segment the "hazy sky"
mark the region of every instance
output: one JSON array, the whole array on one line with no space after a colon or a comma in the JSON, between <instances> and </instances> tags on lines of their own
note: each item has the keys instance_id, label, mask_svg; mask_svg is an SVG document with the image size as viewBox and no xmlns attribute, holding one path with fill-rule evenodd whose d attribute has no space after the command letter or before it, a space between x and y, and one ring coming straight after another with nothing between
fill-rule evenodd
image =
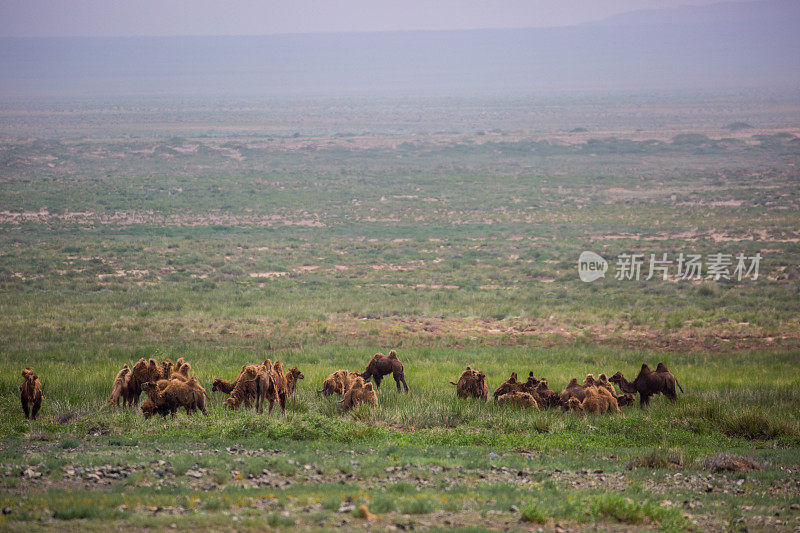
<instances>
[{"instance_id":1,"label":"hazy sky","mask_svg":"<svg viewBox=\"0 0 800 533\"><path fill-rule=\"evenodd\" d=\"M40 36L234 35L252 35L294 33L533 27L562 26L593 21L632 10L711 4L717 0L227 0L0 0L0 37Z\"/></svg>"}]
</instances>

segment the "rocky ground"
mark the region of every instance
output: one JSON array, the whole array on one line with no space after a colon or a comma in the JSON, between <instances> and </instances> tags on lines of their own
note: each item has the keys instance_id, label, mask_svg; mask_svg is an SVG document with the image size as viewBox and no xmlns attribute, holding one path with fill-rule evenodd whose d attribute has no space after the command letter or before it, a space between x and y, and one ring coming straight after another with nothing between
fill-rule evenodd
<instances>
[{"instance_id":1,"label":"rocky ground","mask_svg":"<svg viewBox=\"0 0 800 533\"><path fill-rule=\"evenodd\" d=\"M800 530L800 466L761 464L745 457L739 463L736 456L653 469L624 463L614 456L600 458L603 468L554 468L539 454L511 452L502 454L491 452L488 467L475 467L450 461L430 462L393 460L389 466L377 466L378 452L348 450L340 454L321 453L314 462L282 450L233 446L222 449L197 449L185 451L162 449L113 451L96 446L78 450L38 447L32 457L43 452L55 453L39 463L3 462L0 471L3 476L3 523L21 525L17 520L32 520L46 528L59 525L58 512L37 504L44 495L64 493L131 494L114 505L112 515L119 518L132 515L184 525L209 514L222 513L229 521L246 523L261 515L276 525L350 529L354 527L393 530L478 526L500 530L520 529L568 531L586 528L587 517L554 516L537 522L521 510L526 494L548 493L569 499L585 495L618 494L634 503L634 495L674 511L685 528L698 530L731 528L735 530ZM620 517L606 516L587 520L612 529L629 527ZM375 493L397 494L397 505L375 504ZM411 504L435 492L442 495L438 503ZM158 458L131 461L131 452ZM168 503L159 495L184 494ZM639 526L658 526L645 515Z\"/></svg>"}]
</instances>

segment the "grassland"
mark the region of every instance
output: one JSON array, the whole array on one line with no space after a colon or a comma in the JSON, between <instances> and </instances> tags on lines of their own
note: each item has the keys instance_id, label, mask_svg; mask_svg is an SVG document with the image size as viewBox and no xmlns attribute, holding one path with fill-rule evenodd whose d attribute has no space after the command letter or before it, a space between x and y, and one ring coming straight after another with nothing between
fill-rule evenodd
<instances>
[{"instance_id":1,"label":"grassland","mask_svg":"<svg viewBox=\"0 0 800 533\"><path fill-rule=\"evenodd\" d=\"M515 529L793 529L800 525L800 304L799 129L796 108L734 105L735 113L681 101L672 108L638 105L640 131L601 121L611 103L575 103L583 114L556 129L551 109L540 115L545 130L520 129L521 118L536 116L516 100L490 107L486 120L466 101L463 115L435 106L396 130L386 126L410 103L371 102L360 115L342 104L266 116L239 110L180 112L5 107L0 152L0 368L0 529L202 527L217 530L281 527L400 529L416 528ZM268 357L299 366L306 376L285 416L223 411L220 397L212 398L210 416L145 421L138 413L103 408L114 375L122 363L148 357L186 357L209 390L213 376L232 378L242 364ZM468 364L485 371L492 389L513 371L533 371L559 390L572 377L622 370L631 379L642 362L667 362L687 392L673 405L658 397L649 410L628 407L620 415L580 417L558 411L517 411L456 398L450 381ZM578 280L576 262L583 249L612 259L621 253L762 253L759 280ZM333 401L314 394L325 374L339 368L361 368L373 352L397 348L413 392L405 397L385 381L378 409L341 414ZM18 406L19 368L34 366L47 395L40 421L25 422ZM751 458L762 470L717 472L719 451ZM757 127L727 130L721 125L745 119ZM452 115L473 121L440 128Z\"/></svg>"}]
</instances>

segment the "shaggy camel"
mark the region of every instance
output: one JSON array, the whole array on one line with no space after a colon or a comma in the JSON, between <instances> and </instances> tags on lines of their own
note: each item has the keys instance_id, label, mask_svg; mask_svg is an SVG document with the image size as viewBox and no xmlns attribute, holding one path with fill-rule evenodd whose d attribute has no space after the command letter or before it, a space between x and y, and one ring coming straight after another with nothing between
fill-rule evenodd
<instances>
[{"instance_id":1,"label":"shaggy camel","mask_svg":"<svg viewBox=\"0 0 800 533\"><path fill-rule=\"evenodd\" d=\"M43 396L41 384L37 376L30 367L26 367L20 372L23 378L23 382L20 387L20 395L21 403L25 418L35 420L42 403Z\"/></svg>"},{"instance_id":2,"label":"shaggy camel","mask_svg":"<svg viewBox=\"0 0 800 533\"><path fill-rule=\"evenodd\" d=\"M372 383L365 383L364 378L358 377L353 383L345 395L343 399L338 401L342 406L343 410L351 409L361 403L368 403L374 406L378 406L378 399L373 387Z\"/></svg>"},{"instance_id":3,"label":"shaggy camel","mask_svg":"<svg viewBox=\"0 0 800 533\"><path fill-rule=\"evenodd\" d=\"M500 384L500 386L494 391L493 396L494 400L497 401L498 397L502 395L523 390L523 383L519 381L518 377L516 372L512 372L507 380Z\"/></svg>"},{"instance_id":4,"label":"shaggy camel","mask_svg":"<svg viewBox=\"0 0 800 533\"><path fill-rule=\"evenodd\" d=\"M582 411L587 412L602 414L606 412L619 412L618 404L614 396L605 387L591 386L585 387L585 395L584 399L581 403Z\"/></svg>"},{"instance_id":5,"label":"shaggy camel","mask_svg":"<svg viewBox=\"0 0 800 533\"><path fill-rule=\"evenodd\" d=\"M243 402L248 409L252 404L252 400L256 400L256 406L258 409L258 377L261 370L260 365L245 365L240 374L235 381L235 385L230 394L230 398L226 399L223 405L228 409L237 410Z\"/></svg>"},{"instance_id":6,"label":"shaggy camel","mask_svg":"<svg viewBox=\"0 0 800 533\"><path fill-rule=\"evenodd\" d=\"M572 398L576 398L579 403L583 401L585 394L585 387L579 384L576 378L572 378L565 387L559 397L559 404L565 408L568 408L567 402Z\"/></svg>"},{"instance_id":7,"label":"shaggy camel","mask_svg":"<svg viewBox=\"0 0 800 533\"><path fill-rule=\"evenodd\" d=\"M350 387L357 377L359 377L359 372L340 369L328 375L323 382L322 390L316 391L326 397L334 394L343 396Z\"/></svg>"},{"instance_id":8,"label":"shaggy camel","mask_svg":"<svg viewBox=\"0 0 800 533\"><path fill-rule=\"evenodd\" d=\"M283 371L283 365L281 361L277 361L273 364L268 358L261 367L258 384L258 394L267 398L269 402L269 408L268 413L271 414L275 401L279 401L283 415L285 413L285 406L288 395L288 389L287 378ZM263 402L261 409L263 412Z\"/></svg>"},{"instance_id":9,"label":"shaggy camel","mask_svg":"<svg viewBox=\"0 0 800 533\"><path fill-rule=\"evenodd\" d=\"M159 411L153 400L148 396L142 403L140 408L146 420L156 414L162 414L163 417L170 412L167 410ZM169 385L170 381L169 379L161 379L155 382L159 390L162 391Z\"/></svg>"},{"instance_id":10,"label":"shaggy camel","mask_svg":"<svg viewBox=\"0 0 800 533\"><path fill-rule=\"evenodd\" d=\"M456 390L458 398L464 398L475 397L487 402L488 388L486 382L486 375L482 372L473 370L470 366L467 366L460 376L457 383L449 382L456 386Z\"/></svg>"},{"instance_id":11,"label":"shaggy camel","mask_svg":"<svg viewBox=\"0 0 800 533\"><path fill-rule=\"evenodd\" d=\"M125 363L123 367L118 373L112 385L112 391L106 405L110 406L114 405L118 407L121 399L122 401L123 407L127 406L129 396L127 390L130 380L130 367Z\"/></svg>"},{"instance_id":12,"label":"shaggy camel","mask_svg":"<svg viewBox=\"0 0 800 533\"><path fill-rule=\"evenodd\" d=\"M157 412L163 416L169 413L174 417L179 407L183 407L189 415L199 409L204 415L208 416L205 399L205 391L199 384L195 377L186 382L179 380L170 380L165 388L161 389L158 382L146 382L142 385L142 389L153 403Z\"/></svg>"},{"instance_id":13,"label":"shaggy camel","mask_svg":"<svg viewBox=\"0 0 800 533\"><path fill-rule=\"evenodd\" d=\"M583 409L582 404L578 399L574 397L570 397L564 406L567 411L575 412L579 414L585 414Z\"/></svg>"},{"instance_id":14,"label":"shaggy camel","mask_svg":"<svg viewBox=\"0 0 800 533\"><path fill-rule=\"evenodd\" d=\"M295 366L290 368L286 375L287 383L287 397L290 398L294 393L296 389L298 381L304 379L303 373Z\"/></svg>"},{"instance_id":15,"label":"shaggy camel","mask_svg":"<svg viewBox=\"0 0 800 533\"><path fill-rule=\"evenodd\" d=\"M212 392L220 391L226 394L230 394L236 385L236 381L228 381L221 378L214 378L212 385Z\"/></svg>"},{"instance_id":16,"label":"shaggy camel","mask_svg":"<svg viewBox=\"0 0 800 533\"><path fill-rule=\"evenodd\" d=\"M499 396L515 392L525 392L532 395L536 398L536 388L540 381L530 371L527 380L524 382L519 381L516 372L512 372L509 378L504 382L495 390L493 395L495 400L496 401Z\"/></svg>"},{"instance_id":17,"label":"shaggy camel","mask_svg":"<svg viewBox=\"0 0 800 533\"><path fill-rule=\"evenodd\" d=\"M533 395L529 393L520 391L515 391L509 393L503 394L498 397L496 401L497 405L509 405L517 407L538 409L539 407L537 402Z\"/></svg>"},{"instance_id":18,"label":"shaggy camel","mask_svg":"<svg viewBox=\"0 0 800 533\"><path fill-rule=\"evenodd\" d=\"M371 377L375 382L376 388L380 391L380 384L384 376L391 373L396 383L398 392L401 392L401 382L407 394L409 392L409 388L405 380L404 369L402 362L399 359L395 350L391 350L388 356L381 353L376 353L369 362L364 372L359 375L367 382Z\"/></svg>"},{"instance_id":19,"label":"shaggy camel","mask_svg":"<svg viewBox=\"0 0 800 533\"><path fill-rule=\"evenodd\" d=\"M242 377L245 373L245 371L249 365L244 365L236 379L232 381L225 380L221 378L214 378L212 385L212 393L219 391L229 395L231 394ZM244 403L245 408L250 408L256 398L256 390L252 387L248 387L246 392L239 401ZM238 408L239 404L235 406Z\"/></svg>"},{"instance_id":20,"label":"shaggy camel","mask_svg":"<svg viewBox=\"0 0 800 533\"><path fill-rule=\"evenodd\" d=\"M549 408L557 406L560 398L560 395L556 392L550 389L546 379L542 379L537 384L535 388L535 397L538 397L537 402L539 402L540 407L544 407Z\"/></svg>"},{"instance_id":21,"label":"shaggy camel","mask_svg":"<svg viewBox=\"0 0 800 533\"><path fill-rule=\"evenodd\" d=\"M139 398L142 391L142 385L146 382L162 379L161 370L154 359L146 361L143 357L135 364L131 370L131 376L127 390L129 396L128 405L134 405L138 404Z\"/></svg>"},{"instance_id":22,"label":"shaggy camel","mask_svg":"<svg viewBox=\"0 0 800 533\"><path fill-rule=\"evenodd\" d=\"M570 398L576 398L579 402L583 402L585 398L587 388L592 387L599 387L610 394L612 394L607 387L602 387L597 378L595 378L593 374L587 374L582 384L579 384L576 378L571 379L560 395L558 403L560 405L566 409L568 409L567 403Z\"/></svg>"},{"instance_id":23,"label":"shaggy camel","mask_svg":"<svg viewBox=\"0 0 800 533\"><path fill-rule=\"evenodd\" d=\"M656 394L664 394L671 402L677 399L676 385L683 392L682 388L675 377L666 367L663 363L659 363L655 372L650 369L648 365L643 363L639 373L633 382L628 382L622 373L618 372L611 377L610 381L618 384L624 393L634 394L638 393L640 397L640 406L643 408L648 405L652 396Z\"/></svg>"}]
</instances>

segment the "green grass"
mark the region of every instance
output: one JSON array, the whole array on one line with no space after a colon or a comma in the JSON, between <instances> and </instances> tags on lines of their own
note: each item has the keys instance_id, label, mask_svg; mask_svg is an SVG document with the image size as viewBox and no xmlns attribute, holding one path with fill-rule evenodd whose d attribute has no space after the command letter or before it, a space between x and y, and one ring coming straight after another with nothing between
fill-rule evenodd
<instances>
[{"instance_id":1,"label":"green grass","mask_svg":"<svg viewBox=\"0 0 800 533\"><path fill-rule=\"evenodd\" d=\"M63 529L323 529L362 527L367 519L360 504L379 517L369 527L462 529L583 528L697 530L792 528L798 517L797 453L800 446L800 299L797 137L783 130L719 134L718 127L735 119L727 112L686 128L661 129L666 111L642 104L638 120L653 124L653 130L573 138L567 128L535 133L506 128L473 134L441 117L426 117L432 132L400 133L386 125L394 113L381 108L383 129L361 135L350 131L298 137L253 131L206 134L206 122L176 127L146 121L149 132L132 138L135 129L82 115L46 115L90 136L53 139L34 117L19 116L13 123L37 138L0 140L0 412L0 517L0 530ZM268 358L299 366L305 376L285 415L225 411L221 394L210 395L209 415L145 420L137 411L106 408L105 401L118 368L141 358L185 357L208 392L214 377L234 378L242 365ZM632 380L642 362L665 362L686 390L674 404L659 396L646 411L633 406L606 416L502 408L490 403L458 399L451 384L467 364L485 372L492 390L512 372L533 372L558 391L573 377L622 371ZM577 278L576 260L583 250L594 250L613 262L619 253L763 253L758 281L620 281L611 276L588 285ZM372 354L395 348L404 362L411 394L398 394L390 377L379 394L380 407L340 412L334 399L315 394L326 374L339 368L362 369ZM23 421L17 399L21 367L32 365L42 382L46 399L37 422ZM721 451L744 455L764 467L759 471L710 473L706 461ZM487 109L504 124L515 123L521 101L502 101ZM772 122L754 109L736 116L760 125ZM291 121L270 128L296 128Z\"/></svg>"}]
</instances>

